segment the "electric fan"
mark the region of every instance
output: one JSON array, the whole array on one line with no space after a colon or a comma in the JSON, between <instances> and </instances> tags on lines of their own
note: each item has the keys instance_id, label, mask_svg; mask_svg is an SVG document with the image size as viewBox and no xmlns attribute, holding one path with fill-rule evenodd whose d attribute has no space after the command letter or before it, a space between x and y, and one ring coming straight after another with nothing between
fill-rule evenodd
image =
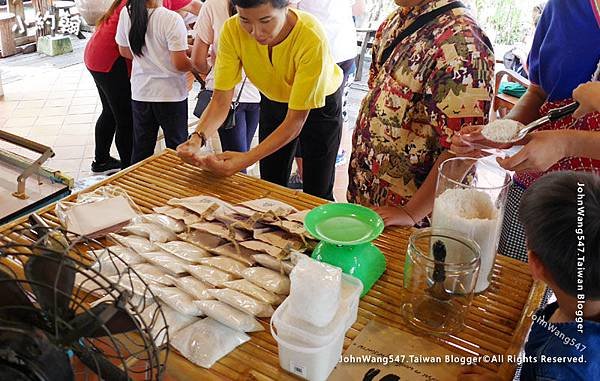
<instances>
[{"instance_id":1,"label":"electric fan","mask_svg":"<svg viewBox=\"0 0 600 381\"><path fill-rule=\"evenodd\" d=\"M139 275L110 250L103 247L98 241L75 235L59 228L51 228L38 216L32 214L30 228L13 228L0 238L0 380L20 381L25 380L70 381L80 374L94 372L99 380L161 380L168 353L168 335L165 317L148 286ZM106 267L110 267L111 277L104 276Z\"/></svg>"}]
</instances>

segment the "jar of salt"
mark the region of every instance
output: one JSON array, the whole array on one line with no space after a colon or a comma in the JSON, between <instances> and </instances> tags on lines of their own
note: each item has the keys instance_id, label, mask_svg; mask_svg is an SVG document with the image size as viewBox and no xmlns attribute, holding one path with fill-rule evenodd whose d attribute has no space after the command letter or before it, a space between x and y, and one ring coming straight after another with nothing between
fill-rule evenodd
<instances>
[{"instance_id":1,"label":"jar of salt","mask_svg":"<svg viewBox=\"0 0 600 381\"><path fill-rule=\"evenodd\" d=\"M475 293L481 293L489 287L496 255L508 190L511 182L511 174L497 165L493 158L476 159L472 158L451 158L440 164L432 218L432 228L452 229L461 233L473 240L480 246L481 266L475 289Z\"/></svg>"}]
</instances>

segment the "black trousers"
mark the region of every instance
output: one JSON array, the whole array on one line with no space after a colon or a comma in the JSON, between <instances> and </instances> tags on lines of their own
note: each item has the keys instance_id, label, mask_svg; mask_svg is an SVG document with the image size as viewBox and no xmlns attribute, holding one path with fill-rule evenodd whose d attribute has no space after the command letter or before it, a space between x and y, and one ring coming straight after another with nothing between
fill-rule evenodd
<instances>
[{"instance_id":1,"label":"black trousers","mask_svg":"<svg viewBox=\"0 0 600 381\"><path fill-rule=\"evenodd\" d=\"M133 128L131 104L131 88L126 63L124 57L119 57L108 73L90 71L98 90L103 109L96 123L95 130L95 162L102 163L108 161L112 142L114 138L123 169L131 164L133 141Z\"/></svg>"},{"instance_id":2,"label":"black trousers","mask_svg":"<svg viewBox=\"0 0 600 381\"><path fill-rule=\"evenodd\" d=\"M188 136L187 129L188 107L187 99L179 102L151 102L131 101L133 113L134 127L134 139L132 159L133 164L141 161L153 155L157 139L159 126L162 128L164 135L167 148L175 149L180 144L186 141Z\"/></svg>"},{"instance_id":3,"label":"black trousers","mask_svg":"<svg viewBox=\"0 0 600 381\"><path fill-rule=\"evenodd\" d=\"M341 86L342 90L342 106L343 106L343 92L353 68L355 59L355 58L340 62L336 64L343 70L343 81ZM295 156L297 158L303 158L302 151L302 146L299 142L296 149ZM343 107L342 107L342 111L344 112ZM343 121L343 116L342 119Z\"/></svg>"},{"instance_id":4,"label":"black trousers","mask_svg":"<svg viewBox=\"0 0 600 381\"><path fill-rule=\"evenodd\" d=\"M326 103L324 107L311 110L298 138L294 140L267 157L263 158L260 162L261 178L280 185L287 186L294 156L298 142L302 145L303 165L303 189L306 193L333 201L333 188L335 176L335 162L340 142L343 122L342 117L342 99L343 89L341 85L336 92L326 97ZM272 101L262 95L260 109L259 139L262 143L284 120L288 110L288 104Z\"/></svg>"}]
</instances>

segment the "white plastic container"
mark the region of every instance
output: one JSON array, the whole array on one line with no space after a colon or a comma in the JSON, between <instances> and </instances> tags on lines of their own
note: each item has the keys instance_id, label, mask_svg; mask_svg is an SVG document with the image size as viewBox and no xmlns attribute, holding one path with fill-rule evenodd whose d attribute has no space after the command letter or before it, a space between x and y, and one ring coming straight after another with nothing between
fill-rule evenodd
<instances>
[{"instance_id":1,"label":"white plastic container","mask_svg":"<svg viewBox=\"0 0 600 381\"><path fill-rule=\"evenodd\" d=\"M363 287L361 281L353 277L343 274L340 306L332 322L325 327L317 327L294 317L290 312L288 299L278 307L271 319L271 333L278 343L280 364L283 369L308 380L315 381L325 380L338 362L343 349L343 344L346 331L350 328L357 318L359 299Z\"/></svg>"},{"instance_id":2,"label":"white plastic container","mask_svg":"<svg viewBox=\"0 0 600 381\"><path fill-rule=\"evenodd\" d=\"M346 331L357 321L358 309L360 298L363 288L362 282L357 278L346 274L342 274L341 302L341 306L349 309L348 318L346 326Z\"/></svg>"},{"instance_id":3,"label":"white plastic container","mask_svg":"<svg viewBox=\"0 0 600 381\"><path fill-rule=\"evenodd\" d=\"M291 307L292 300L289 298L277 309L279 310L276 327L278 331L278 335L285 340L297 342L309 346L323 346L335 339L336 332L342 327L344 332L348 330L357 319L359 297L362 291L362 282L356 278L345 274L343 274L341 290L341 298L338 309L332 321L326 327L318 327L298 318Z\"/></svg>"},{"instance_id":4,"label":"white plastic container","mask_svg":"<svg viewBox=\"0 0 600 381\"><path fill-rule=\"evenodd\" d=\"M305 342L296 339L288 334L283 336L277 335L284 332L278 330L281 326L281 314L285 312L287 307L285 301L275 312L271 320L271 333L278 344L279 358L281 367L291 373L311 381L325 381L338 362L343 349L343 344L346 330L345 326L348 316L344 315L338 326L336 331L332 332L325 339L329 341L323 345L317 346L306 345Z\"/></svg>"}]
</instances>

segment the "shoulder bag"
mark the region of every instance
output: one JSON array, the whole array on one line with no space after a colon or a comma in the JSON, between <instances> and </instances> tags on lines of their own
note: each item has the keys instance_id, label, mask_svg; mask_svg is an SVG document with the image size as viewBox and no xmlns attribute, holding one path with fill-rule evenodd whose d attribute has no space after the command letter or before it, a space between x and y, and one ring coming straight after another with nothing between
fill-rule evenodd
<instances>
[{"instance_id":1,"label":"shoulder bag","mask_svg":"<svg viewBox=\"0 0 600 381\"><path fill-rule=\"evenodd\" d=\"M193 113L196 117L200 118L204 111L207 107L212 97L213 91L206 88L205 81L200 78L195 72L194 74L195 78L199 81L201 85L201 89L197 96L197 101ZM231 103L229 111L227 116L220 128L225 129L230 129L234 128L236 124L235 119L235 113L239 105L242 92L246 83L247 77L245 77L242 83L242 85L235 101Z\"/></svg>"}]
</instances>

